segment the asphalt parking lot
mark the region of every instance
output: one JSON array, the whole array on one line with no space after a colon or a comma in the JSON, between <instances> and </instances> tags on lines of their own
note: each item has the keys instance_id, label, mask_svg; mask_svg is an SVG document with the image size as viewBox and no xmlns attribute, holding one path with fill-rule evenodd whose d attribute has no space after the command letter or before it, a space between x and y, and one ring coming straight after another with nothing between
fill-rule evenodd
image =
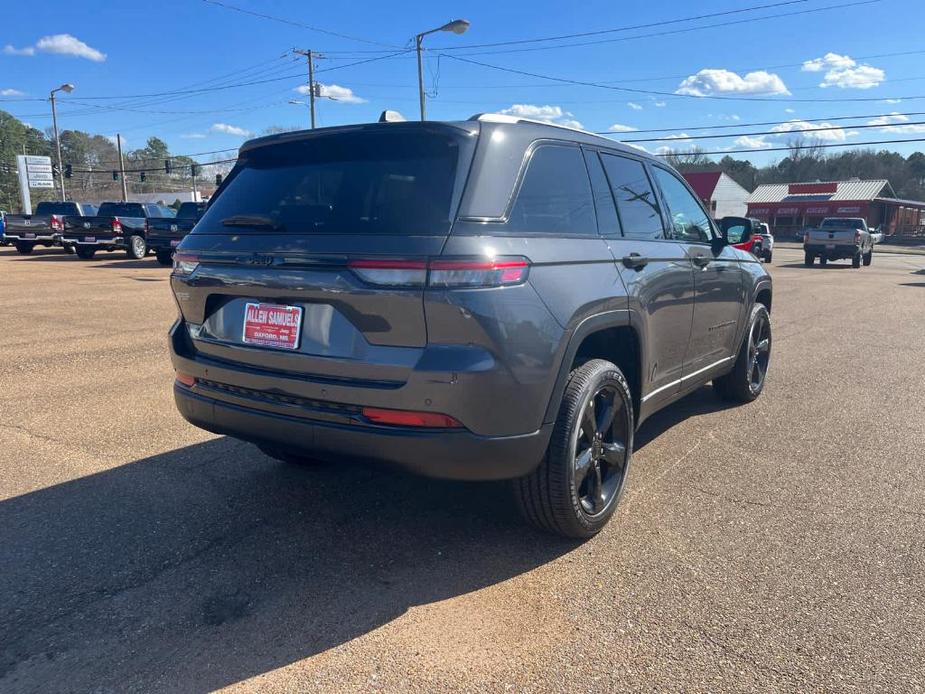
<instances>
[{"instance_id":1,"label":"asphalt parking lot","mask_svg":"<svg viewBox=\"0 0 925 694\"><path fill-rule=\"evenodd\" d=\"M925 256L875 255L873 266L853 271L846 262L804 269L800 252L781 248L775 252L774 349L767 390L755 404L729 409L706 387L644 424L626 496L612 523L595 539L582 545L547 537L521 524L503 485L434 482L371 466L294 468L268 459L251 446L187 426L174 410L165 334L175 314L164 267L117 254L84 263L55 249L23 257L4 247L0 251L0 692L103 691L444 691L924 691L925 674Z\"/></svg>"}]
</instances>

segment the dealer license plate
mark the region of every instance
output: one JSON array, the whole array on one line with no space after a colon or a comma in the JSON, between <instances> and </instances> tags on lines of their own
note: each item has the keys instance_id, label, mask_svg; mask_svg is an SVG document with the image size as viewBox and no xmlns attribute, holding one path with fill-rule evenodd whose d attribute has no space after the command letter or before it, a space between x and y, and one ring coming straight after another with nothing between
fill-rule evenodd
<instances>
[{"instance_id":1,"label":"dealer license plate","mask_svg":"<svg viewBox=\"0 0 925 694\"><path fill-rule=\"evenodd\" d=\"M826 244L826 249L830 250L834 250L835 248L835 244Z\"/></svg>"},{"instance_id":2,"label":"dealer license plate","mask_svg":"<svg viewBox=\"0 0 925 694\"><path fill-rule=\"evenodd\" d=\"M87 243L95 243L96 241L96 237L94 236L88 236L84 237L84 242Z\"/></svg>"},{"instance_id":3,"label":"dealer license plate","mask_svg":"<svg viewBox=\"0 0 925 694\"><path fill-rule=\"evenodd\" d=\"M22 235L27 239L34 239L35 237L35 233L30 232L26 232Z\"/></svg>"},{"instance_id":4,"label":"dealer license plate","mask_svg":"<svg viewBox=\"0 0 925 694\"><path fill-rule=\"evenodd\" d=\"M298 348L301 326L303 308L296 306L281 305L261 303L247 303L245 307L244 327L242 339L243 343L275 348L293 350Z\"/></svg>"}]
</instances>

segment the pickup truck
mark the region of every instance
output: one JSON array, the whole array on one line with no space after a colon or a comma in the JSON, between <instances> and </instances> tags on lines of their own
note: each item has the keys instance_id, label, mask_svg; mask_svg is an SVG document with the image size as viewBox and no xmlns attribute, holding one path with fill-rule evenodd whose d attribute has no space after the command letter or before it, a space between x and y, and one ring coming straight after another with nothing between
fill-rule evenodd
<instances>
[{"instance_id":1,"label":"pickup truck","mask_svg":"<svg viewBox=\"0 0 925 694\"><path fill-rule=\"evenodd\" d=\"M87 203L44 201L38 203L34 213L30 215L6 215L4 235L5 241L14 245L20 254L30 254L36 245L51 247L59 244L66 217L76 215L92 215L96 213L96 206Z\"/></svg>"},{"instance_id":2,"label":"pickup truck","mask_svg":"<svg viewBox=\"0 0 925 694\"><path fill-rule=\"evenodd\" d=\"M205 212L206 202L185 202L180 205L175 218L149 218L148 223L148 231L147 238L148 248L155 252L158 262L163 265L171 265L174 249L179 243L192 229Z\"/></svg>"},{"instance_id":3,"label":"pickup truck","mask_svg":"<svg viewBox=\"0 0 925 694\"><path fill-rule=\"evenodd\" d=\"M822 266L829 260L852 259L852 268L871 265L873 246L883 235L869 229L866 220L862 218L844 218L830 217L823 220L818 228L805 231L803 240L805 266L812 266L817 256Z\"/></svg>"},{"instance_id":4,"label":"pickup truck","mask_svg":"<svg viewBox=\"0 0 925 694\"><path fill-rule=\"evenodd\" d=\"M95 215L87 216L69 216L64 218L64 229L61 243L67 248L74 247L79 258L87 260L93 258L97 251L102 250L109 252L116 250L125 250L129 257L135 259L143 259L147 252L147 223L150 218L174 217L174 210L160 205L134 202L103 202Z\"/></svg>"}]
</instances>

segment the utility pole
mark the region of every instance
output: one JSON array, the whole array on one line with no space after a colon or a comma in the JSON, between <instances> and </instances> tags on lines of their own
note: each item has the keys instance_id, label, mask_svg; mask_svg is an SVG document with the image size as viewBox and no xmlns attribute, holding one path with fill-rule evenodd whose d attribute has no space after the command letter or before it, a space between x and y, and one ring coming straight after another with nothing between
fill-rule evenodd
<instances>
[{"instance_id":1,"label":"utility pole","mask_svg":"<svg viewBox=\"0 0 925 694\"><path fill-rule=\"evenodd\" d=\"M56 144L58 165L58 179L62 201L66 201L66 196L62 163L61 147L57 123L56 104L56 93L60 91L67 93L72 92L75 88L73 84L66 83L50 91L50 98L53 121L53 130Z\"/></svg>"},{"instance_id":2,"label":"utility pole","mask_svg":"<svg viewBox=\"0 0 925 694\"><path fill-rule=\"evenodd\" d=\"M316 87L314 79L314 57L324 57L319 54L313 53L312 49L304 50L295 49L294 52L298 54L306 57L308 69L308 81L310 120L310 128L315 130L316 124L315 105L316 91Z\"/></svg>"},{"instance_id":3,"label":"utility pole","mask_svg":"<svg viewBox=\"0 0 925 694\"><path fill-rule=\"evenodd\" d=\"M420 112L420 121L426 120L425 92L423 70L423 49L422 45L424 34L417 34L416 39L417 69L418 73L419 100Z\"/></svg>"},{"instance_id":4,"label":"utility pole","mask_svg":"<svg viewBox=\"0 0 925 694\"><path fill-rule=\"evenodd\" d=\"M121 135L117 133L117 146L119 158L120 175L122 194L122 201L127 202L127 186L125 176L124 160L122 148Z\"/></svg>"}]
</instances>

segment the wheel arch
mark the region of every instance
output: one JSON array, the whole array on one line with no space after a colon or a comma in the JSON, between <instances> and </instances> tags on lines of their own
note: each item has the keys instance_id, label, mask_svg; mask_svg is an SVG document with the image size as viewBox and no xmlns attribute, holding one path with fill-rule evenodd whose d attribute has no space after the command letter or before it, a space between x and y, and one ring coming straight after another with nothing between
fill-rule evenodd
<instances>
[{"instance_id":1,"label":"wheel arch","mask_svg":"<svg viewBox=\"0 0 925 694\"><path fill-rule=\"evenodd\" d=\"M571 371L579 365L592 359L598 358L613 362L621 369L629 384L633 402L634 417L638 422L641 400L643 372L644 337L639 327L633 323L630 310L620 310L592 316L583 320L572 332L559 367L559 371L543 422L555 421L561 399Z\"/></svg>"}]
</instances>

